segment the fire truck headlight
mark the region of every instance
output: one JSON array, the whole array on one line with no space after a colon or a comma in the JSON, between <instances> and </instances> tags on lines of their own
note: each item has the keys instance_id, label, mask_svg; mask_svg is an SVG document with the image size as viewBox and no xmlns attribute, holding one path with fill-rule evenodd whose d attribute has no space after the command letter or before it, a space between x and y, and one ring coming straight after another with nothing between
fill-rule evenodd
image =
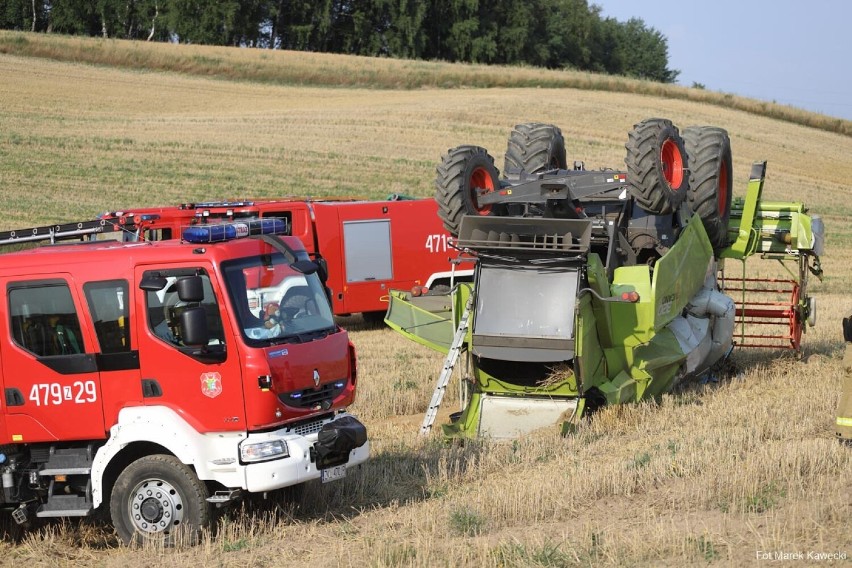
<instances>
[{"instance_id":1,"label":"fire truck headlight","mask_svg":"<svg viewBox=\"0 0 852 568\"><path fill-rule=\"evenodd\" d=\"M282 440L273 440L264 442L252 443L242 443L240 446L240 453L241 461L245 463L259 462L287 457L289 456L289 450L286 442Z\"/></svg>"}]
</instances>

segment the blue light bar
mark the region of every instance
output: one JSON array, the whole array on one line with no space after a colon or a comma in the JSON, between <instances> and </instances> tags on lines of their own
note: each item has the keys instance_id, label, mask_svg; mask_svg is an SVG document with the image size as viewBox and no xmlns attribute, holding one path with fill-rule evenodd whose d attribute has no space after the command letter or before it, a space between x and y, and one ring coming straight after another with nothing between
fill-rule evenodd
<instances>
[{"instance_id":1,"label":"blue light bar","mask_svg":"<svg viewBox=\"0 0 852 568\"><path fill-rule=\"evenodd\" d=\"M234 239L257 235L271 234L284 235L288 234L288 228L286 220L277 218L263 218L259 219L248 219L237 222L193 226L183 230L183 240L196 244L228 241Z\"/></svg>"}]
</instances>

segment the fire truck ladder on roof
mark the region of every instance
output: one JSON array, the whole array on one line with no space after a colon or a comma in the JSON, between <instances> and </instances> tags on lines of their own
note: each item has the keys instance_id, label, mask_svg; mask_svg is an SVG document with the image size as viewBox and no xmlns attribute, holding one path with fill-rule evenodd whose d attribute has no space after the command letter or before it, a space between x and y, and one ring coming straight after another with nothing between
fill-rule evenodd
<instances>
[{"instance_id":1,"label":"fire truck ladder on roof","mask_svg":"<svg viewBox=\"0 0 852 568\"><path fill-rule=\"evenodd\" d=\"M474 295L471 293L459 322L458 327L444 363L443 368L422 424L420 430L420 435L426 435L430 432L435 420L449 381L463 346L469 325L469 321L472 308Z\"/></svg>"},{"instance_id":2,"label":"fire truck ladder on roof","mask_svg":"<svg viewBox=\"0 0 852 568\"><path fill-rule=\"evenodd\" d=\"M29 242L48 241L52 244L58 241L75 240L82 240L86 237L92 239L99 234L120 230L117 226L105 220L93 220L35 227L17 230L4 231L0 232L0 246Z\"/></svg>"}]
</instances>

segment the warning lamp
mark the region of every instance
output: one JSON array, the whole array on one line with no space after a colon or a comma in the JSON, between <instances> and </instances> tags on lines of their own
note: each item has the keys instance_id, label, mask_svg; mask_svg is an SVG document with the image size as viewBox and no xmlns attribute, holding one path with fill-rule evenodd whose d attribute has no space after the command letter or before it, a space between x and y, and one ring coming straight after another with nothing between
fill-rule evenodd
<instances>
[{"instance_id":1,"label":"warning lamp","mask_svg":"<svg viewBox=\"0 0 852 568\"><path fill-rule=\"evenodd\" d=\"M183 230L183 240L192 243L206 243L227 241L250 236L270 234L283 235L288 234L288 226L286 220L282 219L265 217L260 219L249 219L236 223L209 224L198 226L189 227Z\"/></svg>"},{"instance_id":2,"label":"warning lamp","mask_svg":"<svg viewBox=\"0 0 852 568\"><path fill-rule=\"evenodd\" d=\"M412 287L411 292L411 296L416 297L423 295L424 291L424 287L417 285L416 285Z\"/></svg>"},{"instance_id":3,"label":"warning lamp","mask_svg":"<svg viewBox=\"0 0 852 568\"><path fill-rule=\"evenodd\" d=\"M638 292L634 291L624 292L621 295L621 300L626 302L635 303L639 301L640 299Z\"/></svg>"}]
</instances>

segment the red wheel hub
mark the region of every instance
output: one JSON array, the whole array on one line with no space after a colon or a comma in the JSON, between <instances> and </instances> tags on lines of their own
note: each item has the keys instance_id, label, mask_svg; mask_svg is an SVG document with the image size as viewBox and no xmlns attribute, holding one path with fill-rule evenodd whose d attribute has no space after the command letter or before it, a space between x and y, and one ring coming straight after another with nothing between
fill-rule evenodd
<instances>
[{"instance_id":1,"label":"red wheel hub","mask_svg":"<svg viewBox=\"0 0 852 568\"><path fill-rule=\"evenodd\" d=\"M727 164L724 160L720 166L718 177L718 193L717 200L718 210L721 217L724 218L726 213L728 196L727 193L728 179Z\"/></svg>"},{"instance_id":2,"label":"red wheel hub","mask_svg":"<svg viewBox=\"0 0 852 568\"><path fill-rule=\"evenodd\" d=\"M677 143L671 139L667 139L662 143L660 154L660 159L664 176L670 188L674 190L679 189L683 181L683 156Z\"/></svg>"},{"instance_id":3,"label":"red wheel hub","mask_svg":"<svg viewBox=\"0 0 852 568\"><path fill-rule=\"evenodd\" d=\"M493 180L487 169L480 167L473 170L470 177L470 193L471 201L480 215L488 215L492 209L490 205L479 206L478 201L479 194L494 192L495 188Z\"/></svg>"}]
</instances>

